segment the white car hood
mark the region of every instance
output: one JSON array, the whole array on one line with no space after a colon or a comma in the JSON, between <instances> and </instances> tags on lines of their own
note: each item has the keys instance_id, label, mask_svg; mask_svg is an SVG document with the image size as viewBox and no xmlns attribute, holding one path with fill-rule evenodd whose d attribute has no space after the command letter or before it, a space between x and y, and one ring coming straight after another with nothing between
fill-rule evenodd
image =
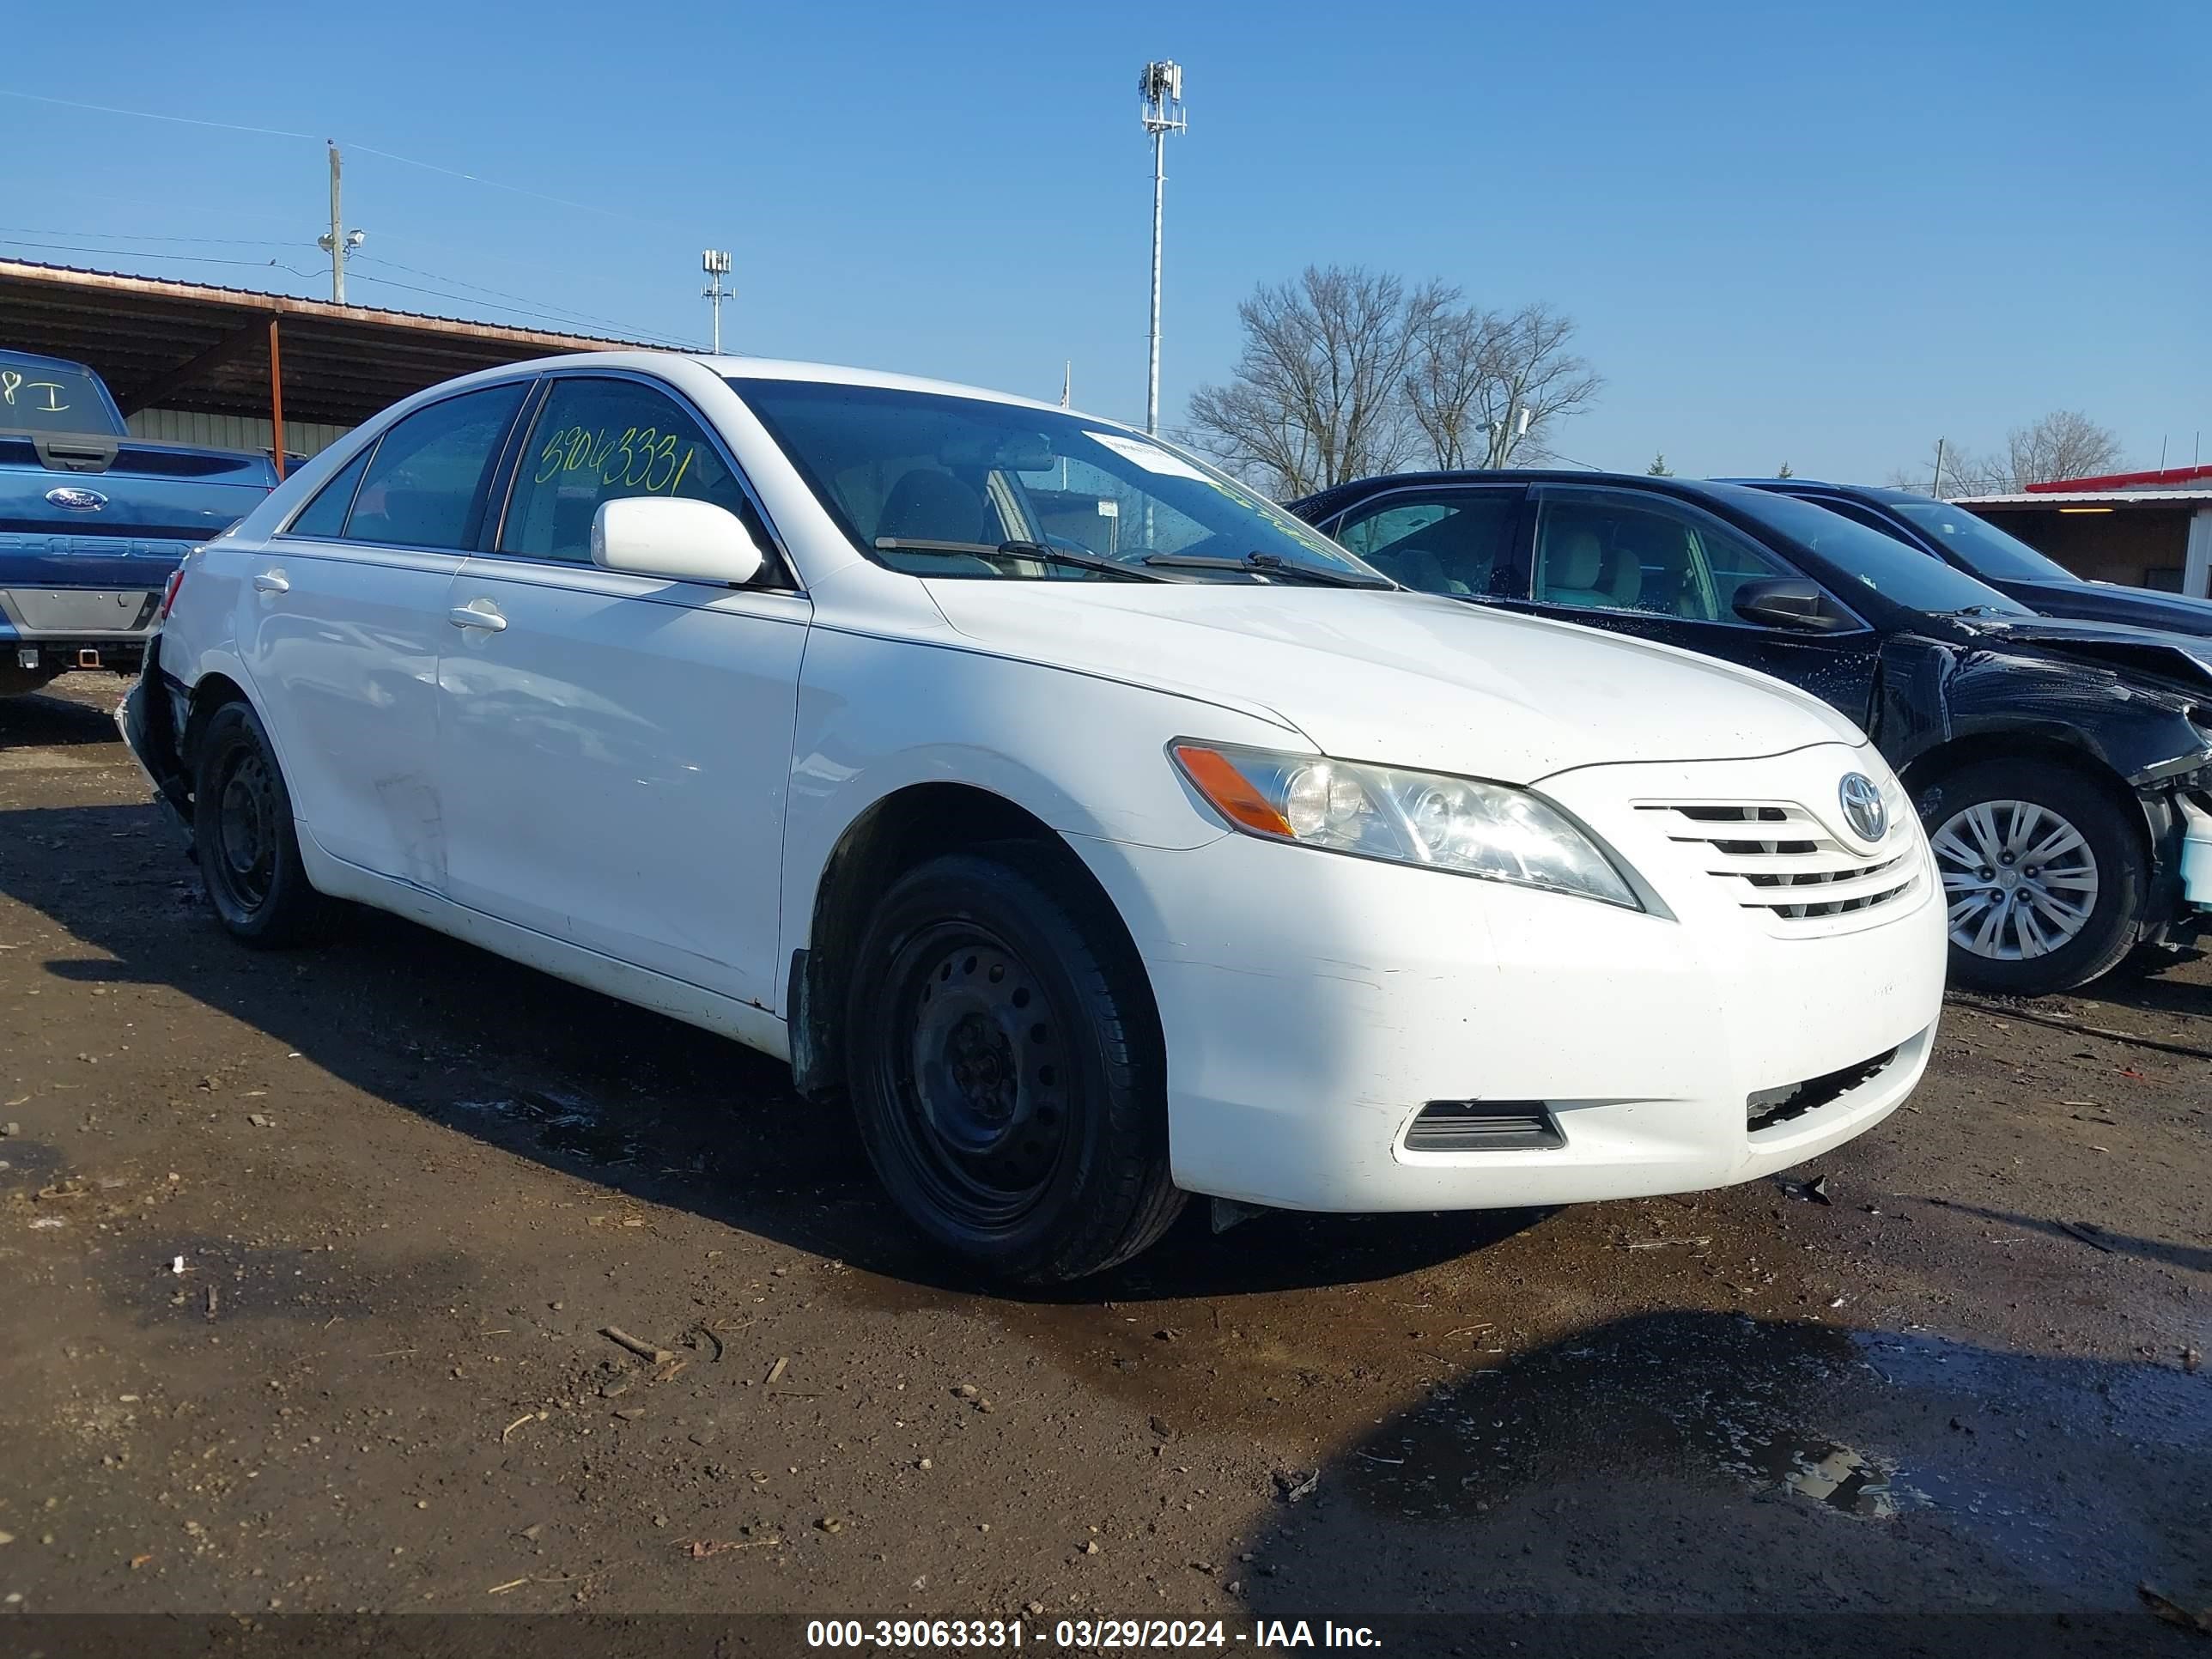
<instances>
[{"instance_id":1,"label":"white car hood","mask_svg":"<svg viewBox=\"0 0 2212 1659\"><path fill-rule=\"evenodd\" d=\"M936 579L926 586L953 629L994 652L1211 700L1272 709L1331 756L1528 783L1574 767L1603 763L1750 758L1825 742L1864 743L1858 728L1821 701L1773 678L1645 641L1423 594L1207 582L1164 584Z\"/></svg>"}]
</instances>

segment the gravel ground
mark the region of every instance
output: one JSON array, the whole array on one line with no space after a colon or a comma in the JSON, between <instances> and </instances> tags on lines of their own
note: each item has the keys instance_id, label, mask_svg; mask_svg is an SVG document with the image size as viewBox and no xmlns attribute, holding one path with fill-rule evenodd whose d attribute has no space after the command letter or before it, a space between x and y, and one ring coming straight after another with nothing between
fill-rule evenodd
<instances>
[{"instance_id":1,"label":"gravel ground","mask_svg":"<svg viewBox=\"0 0 2212 1659\"><path fill-rule=\"evenodd\" d=\"M1012 1297L964 1281L916 1248L877 1194L842 1115L798 1101L781 1068L720 1041L372 914L311 951L257 956L222 937L106 717L118 683L86 674L0 714L0 1589L6 1614L250 1614L307 1649L321 1638L270 1614L441 1613L1223 1620L1229 1647L1259 1643L1271 1620L1382 1621L1395 1650L1601 1650L1877 1651L1908 1630L2033 1651L2205 1651L2138 1591L2212 1609L2212 969L2203 963L2017 1009L1954 1004L1912 1107L1812 1170L1714 1194L1535 1212L1370 1219L1267 1217L1212 1237L1194 1212L1161 1250L1099 1282ZM624 1625L636 1643L708 1652L696 1628ZM471 1623L476 1642L556 1640L526 1619ZM739 1628L733 1652L799 1643L795 1625ZM52 1651L90 1625L44 1624Z\"/></svg>"}]
</instances>

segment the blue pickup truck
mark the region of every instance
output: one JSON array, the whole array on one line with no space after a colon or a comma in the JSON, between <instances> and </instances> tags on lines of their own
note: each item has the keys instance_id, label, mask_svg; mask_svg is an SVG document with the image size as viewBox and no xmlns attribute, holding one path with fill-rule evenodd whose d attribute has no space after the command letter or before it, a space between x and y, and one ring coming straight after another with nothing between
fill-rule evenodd
<instances>
[{"instance_id":1,"label":"blue pickup truck","mask_svg":"<svg viewBox=\"0 0 2212 1659\"><path fill-rule=\"evenodd\" d=\"M278 482L272 457L132 439L115 400L97 374L82 364L0 347L0 696L33 691L72 667L138 672L168 578L190 548L222 532L252 508Z\"/></svg>"}]
</instances>

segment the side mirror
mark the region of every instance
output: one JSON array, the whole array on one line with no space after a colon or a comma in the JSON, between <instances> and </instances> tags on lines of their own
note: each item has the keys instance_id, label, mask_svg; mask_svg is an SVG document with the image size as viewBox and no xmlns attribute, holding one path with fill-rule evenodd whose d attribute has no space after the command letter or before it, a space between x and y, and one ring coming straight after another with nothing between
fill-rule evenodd
<instances>
[{"instance_id":1,"label":"side mirror","mask_svg":"<svg viewBox=\"0 0 2212 1659\"><path fill-rule=\"evenodd\" d=\"M740 520L727 509L706 501L662 496L632 496L605 501L595 511L589 538L592 562L599 568L673 580L738 586L750 583L765 566L766 557Z\"/></svg>"},{"instance_id":2,"label":"side mirror","mask_svg":"<svg viewBox=\"0 0 2212 1659\"><path fill-rule=\"evenodd\" d=\"M1755 624L1804 631L1832 631L1844 625L1844 620L1830 609L1822 590L1813 581L1800 578L1775 578L1747 580L1736 588L1732 605L1738 617Z\"/></svg>"}]
</instances>

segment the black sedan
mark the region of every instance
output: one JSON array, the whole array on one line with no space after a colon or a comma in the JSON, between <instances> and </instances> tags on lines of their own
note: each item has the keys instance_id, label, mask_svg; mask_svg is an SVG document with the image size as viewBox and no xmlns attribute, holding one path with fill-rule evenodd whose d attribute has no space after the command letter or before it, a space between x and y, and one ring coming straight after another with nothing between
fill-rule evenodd
<instances>
[{"instance_id":1,"label":"black sedan","mask_svg":"<svg viewBox=\"0 0 2212 1659\"><path fill-rule=\"evenodd\" d=\"M1902 489L1827 483L1794 478L1728 480L1816 503L1942 560L2044 616L2122 623L2212 637L2212 602L2151 589L2087 580L1963 507Z\"/></svg>"},{"instance_id":2,"label":"black sedan","mask_svg":"<svg viewBox=\"0 0 2212 1659\"><path fill-rule=\"evenodd\" d=\"M2206 920L2185 895L2184 862L2212 854L2212 652L2184 637L2097 623L2047 619L1952 566L1824 507L1753 488L1664 477L1526 471L1385 476L1336 487L1290 504L1292 510L1407 586L1639 635L1729 660L1796 684L1839 708L1867 730L1908 787L1927 827L1947 892L1955 979L1981 988L2032 994L2072 988L2108 971L2137 946L2184 944ZM2193 872L2202 892L2212 870Z\"/></svg>"}]
</instances>

